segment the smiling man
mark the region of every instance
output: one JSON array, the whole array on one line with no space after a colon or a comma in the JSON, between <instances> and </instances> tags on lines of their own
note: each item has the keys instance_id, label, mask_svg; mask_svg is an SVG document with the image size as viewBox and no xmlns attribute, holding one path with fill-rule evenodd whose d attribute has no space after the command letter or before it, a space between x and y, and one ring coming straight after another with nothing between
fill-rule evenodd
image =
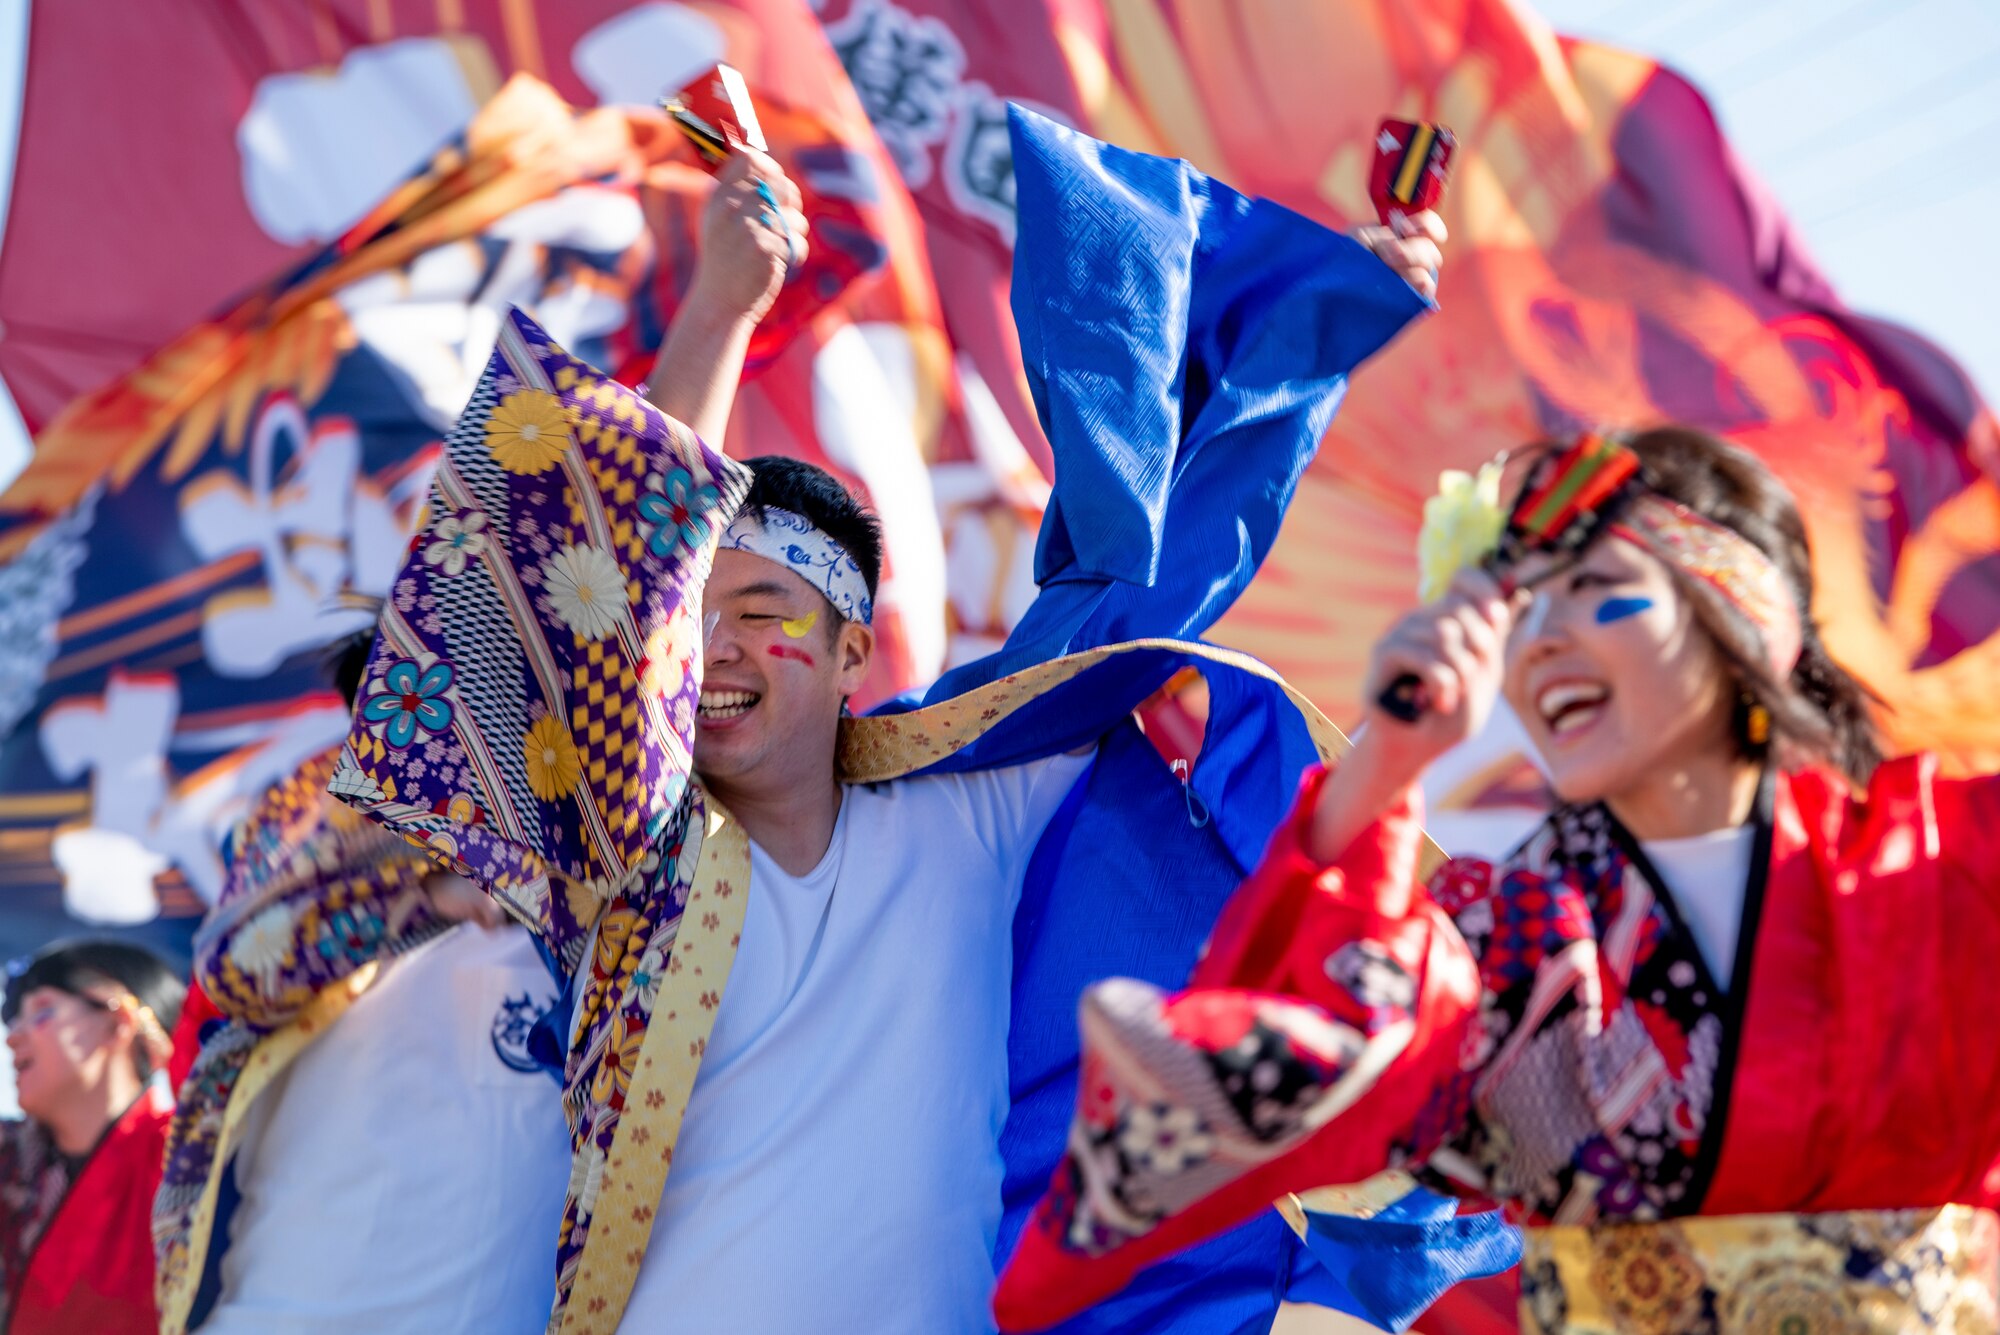
<instances>
[{"instance_id":1,"label":"smiling man","mask_svg":"<svg viewBox=\"0 0 2000 1335\"><path fill-rule=\"evenodd\" d=\"M1192 642L1249 583L1353 368L1427 307L1443 232L1431 215L1408 240L1373 228L1362 245L1192 173L1019 115L1013 125L1021 220L1014 299L1026 366L1058 463L1035 571L1043 592L1004 649L876 717L850 714L870 661L882 549L875 519L826 472L787 458L731 463L699 443L721 441L750 334L803 252L797 193L768 160L746 153L725 171L705 224L701 266L656 367L648 415L517 317L448 448L433 513L494 506L492 542L466 574L418 570L385 618L373 674L431 681L455 787L407 765L364 708L333 789L461 865L538 930L572 978L563 1071L576 1157L558 1250L556 1327L571 1332L984 1332L995 1270L1056 1163L1077 1075L1073 1007L1080 982L1108 970L1182 978L1222 897L1257 856L1304 764L1339 743L1326 721L1250 660ZM1151 1332L1258 1329L1287 1291L1319 1299L1297 1244L1274 1214L1221 1239L1070 1330ZM1210 675L1210 738L1185 788L1130 722L1132 708L1191 663ZM541 395L572 437L524 466L492 462L520 447L496 410ZM605 579L573 580L581 544L617 567ZM1129 1154L1177 1152L1135 1125ZM504 772L526 739L526 793Z\"/></svg>"},{"instance_id":2,"label":"smiling man","mask_svg":"<svg viewBox=\"0 0 2000 1335\"><path fill-rule=\"evenodd\" d=\"M698 1312L743 1331L977 1328L993 1281L1003 1171L996 1140L1009 1108L1006 1050L1012 920L1027 862L1043 829L1089 760L1085 752L1020 765L874 784L841 782L838 754L844 705L866 678L873 642L870 620L881 560L877 522L825 471L787 458L750 460L753 477L742 512L725 533L702 599L708 630L693 763L704 789L741 823L750 840L751 888L738 948L623 1329L668 1330L667 1312ZM814 1282L756 1285L772 1256L813 1257ZM853 1246L830 1246L828 1224L845 1217L862 1226Z\"/></svg>"},{"instance_id":3,"label":"smiling man","mask_svg":"<svg viewBox=\"0 0 2000 1335\"><path fill-rule=\"evenodd\" d=\"M829 820L764 819L804 808L830 817L841 803L833 762L840 716L865 679L873 649L872 610L883 557L879 523L831 476L815 466L780 456L749 460L753 476L743 512L723 536L703 598L706 634L703 687L695 746L696 768L706 786L750 825L768 825L771 838L756 845L796 873L810 869L832 834Z\"/></svg>"}]
</instances>

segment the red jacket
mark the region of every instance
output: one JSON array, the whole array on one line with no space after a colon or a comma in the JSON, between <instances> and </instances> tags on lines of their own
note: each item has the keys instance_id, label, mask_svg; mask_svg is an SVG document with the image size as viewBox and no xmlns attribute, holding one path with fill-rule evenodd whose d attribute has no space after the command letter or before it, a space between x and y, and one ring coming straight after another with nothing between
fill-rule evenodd
<instances>
[{"instance_id":1,"label":"red jacket","mask_svg":"<svg viewBox=\"0 0 2000 1335\"><path fill-rule=\"evenodd\" d=\"M14 1295L7 1335L151 1335L159 1327L154 1298L154 1263L151 1230L152 1201L159 1185L172 1102L162 1090L151 1087L111 1126L69 1189L31 1255Z\"/></svg>"}]
</instances>

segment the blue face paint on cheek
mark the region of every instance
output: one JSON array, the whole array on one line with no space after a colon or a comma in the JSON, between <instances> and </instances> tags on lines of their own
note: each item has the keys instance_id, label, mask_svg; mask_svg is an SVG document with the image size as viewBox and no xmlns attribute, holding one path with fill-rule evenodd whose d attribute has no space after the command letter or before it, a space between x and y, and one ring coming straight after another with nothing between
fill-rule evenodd
<instances>
[{"instance_id":1,"label":"blue face paint on cheek","mask_svg":"<svg viewBox=\"0 0 2000 1335\"><path fill-rule=\"evenodd\" d=\"M1613 624L1651 609L1654 605L1651 599L1643 597L1613 597L1605 600L1596 611L1595 620L1598 625Z\"/></svg>"}]
</instances>

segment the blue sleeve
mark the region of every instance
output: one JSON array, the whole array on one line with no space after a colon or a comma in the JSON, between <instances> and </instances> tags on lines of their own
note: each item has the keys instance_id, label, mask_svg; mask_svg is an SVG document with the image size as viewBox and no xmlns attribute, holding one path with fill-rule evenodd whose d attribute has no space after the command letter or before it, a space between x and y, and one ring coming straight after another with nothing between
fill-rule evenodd
<instances>
[{"instance_id":1,"label":"blue sleeve","mask_svg":"<svg viewBox=\"0 0 2000 1335\"><path fill-rule=\"evenodd\" d=\"M1375 1216L1366 1219L1308 1211L1303 1262L1291 1272L1286 1293L1288 1300L1326 1306L1361 1317L1387 1330L1404 1330L1455 1283L1502 1273L1520 1262L1522 1245L1519 1231L1504 1222L1497 1211L1460 1215L1453 1201L1419 1187Z\"/></svg>"},{"instance_id":2,"label":"blue sleeve","mask_svg":"<svg viewBox=\"0 0 2000 1335\"><path fill-rule=\"evenodd\" d=\"M1055 459L1055 484L1035 555L1040 594L999 653L946 674L924 697L934 702L1037 662L1104 644L1142 638L1198 639L1240 596L1268 553L1299 482L1345 390L1348 374L1428 306L1412 288L1360 245L1278 205L1245 197L1182 162L1117 149L1015 107L1010 112L1019 218L1011 297L1027 378Z\"/></svg>"}]
</instances>

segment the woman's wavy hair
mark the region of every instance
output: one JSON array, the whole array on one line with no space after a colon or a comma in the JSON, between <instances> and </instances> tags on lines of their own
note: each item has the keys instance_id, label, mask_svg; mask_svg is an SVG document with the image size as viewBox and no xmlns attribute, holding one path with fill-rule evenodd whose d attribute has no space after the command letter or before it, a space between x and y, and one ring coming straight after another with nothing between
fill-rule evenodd
<instances>
[{"instance_id":1,"label":"woman's wavy hair","mask_svg":"<svg viewBox=\"0 0 2000 1335\"><path fill-rule=\"evenodd\" d=\"M1811 617L1813 582L1809 545L1797 503L1783 483L1754 455L1700 430L1682 425L1666 425L1618 437L1638 455L1645 487L1744 537L1779 566L1797 602L1803 632L1801 657L1787 678L1776 677L1759 646L1731 619L1718 614L1708 593L1676 569L1674 577L1731 667L1742 696L1736 719L1737 740L1747 756L1760 759L1772 750L1786 767L1815 763L1835 768L1857 785L1865 785L1883 756L1871 709L1874 697L1829 656ZM1756 741L1748 722L1752 706L1762 706L1770 718L1768 741Z\"/></svg>"}]
</instances>

